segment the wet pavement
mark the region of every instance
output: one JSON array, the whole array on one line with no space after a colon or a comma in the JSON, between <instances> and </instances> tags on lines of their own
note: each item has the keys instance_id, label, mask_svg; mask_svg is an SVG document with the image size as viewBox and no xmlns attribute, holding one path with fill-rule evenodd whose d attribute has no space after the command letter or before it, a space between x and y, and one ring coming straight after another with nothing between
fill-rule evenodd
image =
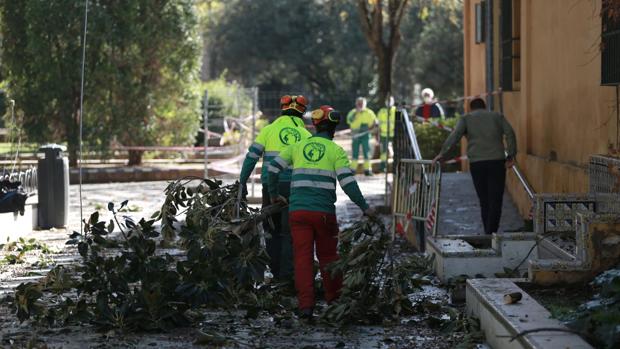
<instances>
[{"instance_id":1,"label":"wet pavement","mask_svg":"<svg viewBox=\"0 0 620 349\"><path fill-rule=\"evenodd\" d=\"M192 342L200 338L199 330L209 330L212 323L234 335L235 341L223 347L317 348L452 348L463 338L458 335L443 334L437 327L430 327L426 315L404 319L399 323L382 326L351 326L348 331L323 325L308 326L294 321L281 321L269 316L261 316L257 319L240 321L236 314L228 313L224 314L208 313L206 321L196 328L177 329L167 333L122 334L118 332L98 333L90 326L74 326L51 329L32 327L26 323L20 325L5 306L0 306L0 321L2 344L24 344L28 341L51 347L80 348L84 347L101 348L141 348L156 347L169 348L192 347ZM124 213L136 218L149 217L159 209L164 200L163 191L169 182L141 182L137 183L86 184L82 188L82 205L84 219L95 211L99 211L102 219L109 219L111 214L107 210L107 203L129 200L130 212ZM79 187L70 186L70 218L68 228L33 232L32 236L47 244L56 252L50 256L56 263L72 263L77 257L76 249L64 245L68 231L79 229L80 215ZM42 276L51 266L37 265L40 254L33 253L28 255L24 264L19 266L0 266L0 294L10 292L19 282L34 281ZM384 205L385 179L381 176L368 177L356 176L370 206ZM360 218L362 213L339 188L338 192L337 213L339 223L342 229ZM446 304L448 300L447 292L441 288L430 285L417 294L416 304ZM223 181L230 184L234 179L230 178ZM258 194L261 188L258 184L255 189Z\"/></svg>"}]
</instances>

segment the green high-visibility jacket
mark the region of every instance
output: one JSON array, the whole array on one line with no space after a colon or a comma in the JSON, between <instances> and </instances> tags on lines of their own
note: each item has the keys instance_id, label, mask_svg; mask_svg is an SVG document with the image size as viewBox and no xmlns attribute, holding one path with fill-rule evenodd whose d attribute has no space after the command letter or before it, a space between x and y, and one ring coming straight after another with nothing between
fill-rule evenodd
<instances>
[{"instance_id":1,"label":"green high-visibility jacket","mask_svg":"<svg viewBox=\"0 0 620 349\"><path fill-rule=\"evenodd\" d=\"M389 137L393 137L396 118L395 119L396 111L396 107L393 106L389 108L389 113L387 107L380 109L377 116L379 122L380 132L380 137L388 137L388 116L389 118Z\"/></svg>"},{"instance_id":2,"label":"green high-visibility jacket","mask_svg":"<svg viewBox=\"0 0 620 349\"><path fill-rule=\"evenodd\" d=\"M360 111L354 108L347 115L347 122L353 132L361 132L366 131L372 127L376 123L377 119L375 114L371 109L365 108Z\"/></svg>"},{"instance_id":3,"label":"green high-visibility jacket","mask_svg":"<svg viewBox=\"0 0 620 349\"><path fill-rule=\"evenodd\" d=\"M284 149L277 158L271 161L269 168L269 190L271 197L276 197L278 193L278 184L279 177L284 169L292 166L291 194L289 200L289 211L304 210L335 213L336 191L336 181L338 180L344 192L350 197L353 202L363 210L367 209L368 205L362 194L351 170L348 157L344 149L332 141L326 134L321 133Z\"/></svg>"},{"instance_id":4,"label":"green high-visibility jacket","mask_svg":"<svg viewBox=\"0 0 620 349\"><path fill-rule=\"evenodd\" d=\"M270 161L274 159L278 154L289 146L297 143L312 136L312 134L306 129L302 119L294 116L283 115L279 117L270 124L261 129L255 141L249 148L242 167L240 178L242 184L246 183L260 157L263 156L263 162L261 176L261 182L267 185L268 177L268 168ZM283 182L290 181L291 171L287 169L283 171L279 181Z\"/></svg>"}]
</instances>

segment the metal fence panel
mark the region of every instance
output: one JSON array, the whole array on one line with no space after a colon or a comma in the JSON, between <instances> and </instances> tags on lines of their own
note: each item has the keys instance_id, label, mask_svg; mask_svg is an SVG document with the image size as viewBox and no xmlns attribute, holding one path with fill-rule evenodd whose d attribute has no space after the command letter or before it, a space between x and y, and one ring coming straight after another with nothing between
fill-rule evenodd
<instances>
[{"instance_id":1,"label":"metal fence panel","mask_svg":"<svg viewBox=\"0 0 620 349\"><path fill-rule=\"evenodd\" d=\"M399 220L411 220L433 224L425 224L425 233L435 236L437 232L437 227L438 213L441 179L441 169L439 165L434 166L430 160L401 159L396 166L396 170L393 188L393 214L395 221L394 228L398 229L396 226Z\"/></svg>"}]
</instances>

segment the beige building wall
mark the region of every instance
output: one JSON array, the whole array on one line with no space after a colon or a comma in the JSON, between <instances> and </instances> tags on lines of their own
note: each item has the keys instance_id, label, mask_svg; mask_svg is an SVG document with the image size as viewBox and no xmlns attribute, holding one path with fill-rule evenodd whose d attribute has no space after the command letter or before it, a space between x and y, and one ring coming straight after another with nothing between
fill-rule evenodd
<instances>
[{"instance_id":1,"label":"beige building wall","mask_svg":"<svg viewBox=\"0 0 620 349\"><path fill-rule=\"evenodd\" d=\"M618 139L618 122L615 111L616 106L615 87L601 86L601 61L599 49L601 31L600 0L520 0L521 81L516 86L519 91L503 91L501 104L496 101L495 109L499 111L501 105L504 113L514 128L517 135L519 152L517 158L518 164L536 193L553 192L586 192L588 187L587 166L591 154L606 154L609 145L616 146ZM475 17L474 6L480 0L464 0L465 78L465 93L469 95L483 93L485 89L485 44L475 44ZM522 214L527 215L531 202L514 176L510 173L507 185ZM495 86L499 86L500 46L499 29L501 1L494 0Z\"/></svg>"}]
</instances>

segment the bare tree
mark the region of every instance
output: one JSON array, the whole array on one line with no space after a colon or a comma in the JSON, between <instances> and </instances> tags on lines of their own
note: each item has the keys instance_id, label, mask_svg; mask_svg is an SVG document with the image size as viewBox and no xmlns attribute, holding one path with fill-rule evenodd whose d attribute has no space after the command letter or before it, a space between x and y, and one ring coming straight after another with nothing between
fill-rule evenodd
<instances>
[{"instance_id":1,"label":"bare tree","mask_svg":"<svg viewBox=\"0 0 620 349\"><path fill-rule=\"evenodd\" d=\"M362 30L370 48L377 58L378 88L378 96L380 101L384 101L391 92L392 86L392 69L397 50L399 46L401 38L400 27L409 0L357 0L357 3L360 16ZM387 16L387 20L384 20L384 16Z\"/></svg>"}]
</instances>

